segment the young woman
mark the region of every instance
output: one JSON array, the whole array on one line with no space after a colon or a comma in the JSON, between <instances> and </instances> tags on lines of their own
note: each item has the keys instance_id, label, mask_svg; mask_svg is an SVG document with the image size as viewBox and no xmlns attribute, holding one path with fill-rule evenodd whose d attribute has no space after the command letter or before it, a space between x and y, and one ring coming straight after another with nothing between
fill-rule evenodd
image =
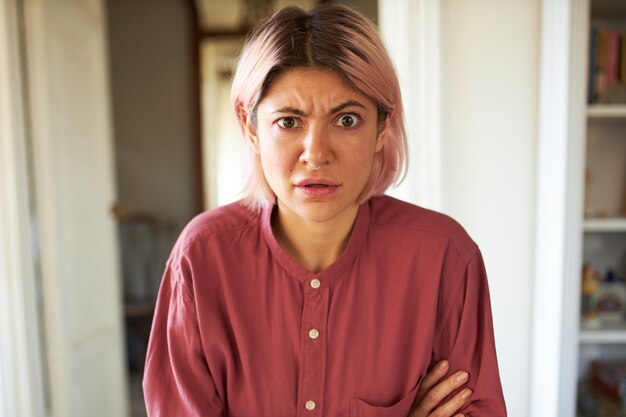
<instances>
[{"instance_id":1,"label":"young woman","mask_svg":"<svg viewBox=\"0 0 626 417\"><path fill-rule=\"evenodd\" d=\"M234 77L232 100L249 153L249 171L242 201L198 215L183 231L168 261L157 304L144 377L144 391L149 416L188 416L279 417L283 416L386 417L464 416L503 417L506 413L497 366L486 273L478 247L455 221L441 214L381 195L406 169L406 141L401 98L396 74L372 23L354 10L338 5L324 5L307 13L297 8L283 9L259 25L247 40Z\"/></svg>"}]
</instances>

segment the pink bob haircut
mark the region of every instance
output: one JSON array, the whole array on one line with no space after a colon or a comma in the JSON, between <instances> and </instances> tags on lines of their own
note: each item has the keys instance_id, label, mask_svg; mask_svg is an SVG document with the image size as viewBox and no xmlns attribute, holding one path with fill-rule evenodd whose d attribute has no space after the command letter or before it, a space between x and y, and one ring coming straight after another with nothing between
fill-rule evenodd
<instances>
[{"instance_id":1,"label":"pink bob haircut","mask_svg":"<svg viewBox=\"0 0 626 417\"><path fill-rule=\"evenodd\" d=\"M247 145L246 150L248 158L246 178L243 191L243 203L255 210L274 204L276 198L265 178L258 155L246 136L246 120L256 127L256 107L277 75L292 68L303 67L330 69L339 74L349 86L369 97L377 104L379 121L388 123L383 149L376 154L370 178L359 198L359 204L373 196L383 194L390 185L400 183L406 174L407 166L407 144L402 102L399 84L393 65L373 23L360 13L344 5L325 4L306 12L296 7L284 8L257 25L248 36L238 62L231 91L231 100L242 134Z\"/></svg>"}]
</instances>

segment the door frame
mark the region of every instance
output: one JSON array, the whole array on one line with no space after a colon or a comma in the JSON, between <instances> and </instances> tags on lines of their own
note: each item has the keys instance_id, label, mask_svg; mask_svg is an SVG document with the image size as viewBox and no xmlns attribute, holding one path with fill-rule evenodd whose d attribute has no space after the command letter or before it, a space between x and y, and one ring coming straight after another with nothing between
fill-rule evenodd
<instances>
[{"instance_id":1,"label":"door frame","mask_svg":"<svg viewBox=\"0 0 626 417\"><path fill-rule=\"evenodd\" d=\"M378 17L381 36L394 63L403 95L404 114L413 117L412 122L406 125L409 144L409 167L404 181L398 186L389 190L388 194L425 207L436 210L442 210L442 196L441 192L443 179L441 166L443 141L441 124L442 119L441 102L442 87L441 82L441 0L378 0Z\"/></svg>"},{"instance_id":2,"label":"door frame","mask_svg":"<svg viewBox=\"0 0 626 417\"><path fill-rule=\"evenodd\" d=\"M21 0L28 88L23 91L27 101L31 164L33 180L31 190L34 197L39 235L40 255L35 261L40 267L43 319L39 322L45 340L46 376L50 413L56 417L75 415L85 409L93 409L96 416L111 413L121 417L128 415L128 381L124 358L121 280L116 222L111 211L116 199L114 171L106 19L104 0L63 0L52 2L44 0ZM85 71L85 78L70 79L73 70ZM76 88L59 89L61 85L67 87L82 85L83 91ZM86 399L96 399L102 408ZM86 137L90 142L89 149L84 145ZM78 223L87 227L79 231ZM81 309L90 307L89 314ZM77 67L88 62L88 67ZM91 298L93 305L85 304ZM77 149L84 153L78 156Z\"/></svg>"},{"instance_id":3,"label":"door frame","mask_svg":"<svg viewBox=\"0 0 626 417\"><path fill-rule=\"evenodd\" d=\"M27 115L25 110L24 77L26 73L22 51L23 35L20 31L21 4L16 0L5 0L0 3L0 168L0 416L30 417L47 415L45 376L40 328L38 289L35 269L36 247L32 211L31 187L28 168Z\"/></svg>"},{"instance_id":4,"label":"door frame","mask_svg":"<svg viewBox=\"0 0 626 417\"><path fill-rule=\"evenodd\" d=\"M534 278L530 395L530 417L574 417L576 413L576 400L578 357L580 287L580 266L582 262L582 228L584 177L586 102L585 88L588 32L589 0L541 0L542 31L541 36L540 83L536 217L535 271Z\"/></svg>"}]
</instances>

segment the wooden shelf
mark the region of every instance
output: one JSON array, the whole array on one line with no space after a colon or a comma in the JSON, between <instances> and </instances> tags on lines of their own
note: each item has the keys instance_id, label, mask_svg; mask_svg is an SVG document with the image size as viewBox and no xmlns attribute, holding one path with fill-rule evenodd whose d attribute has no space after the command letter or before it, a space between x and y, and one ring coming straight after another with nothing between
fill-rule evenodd
<instances>
[{"instance_id":1,"label":"wooden shelf","mask_svg":"<svg viewBox=\"0 0 626 417\"><path fill-rule=\"evenodd\" d=\"M597 343L606 344L626 344L626 324L624 323L604 327L600 329L581 329L579 337L580 344L593 344Z\"/></svg>"},{"instance_id":2,"label":"wooden shelf","mask_svg":"<svg viewBox=\"0 0 626 417\"><path fill-rule=\"evenodd\" d=\"M584 232L626 232L626 218L607 218L605 219L590 219L584 221Z\"/></svg>"},{"instance_id":3,"label":"wooden shelf","mask_svg":"<svg viewBox=\"0 0 626 417\"><path fill-rule=\"evenodd\" d=\"M593 16L602 17L607 16L611 17L615 17L616 15L620 18L624 18L626 15L626 5L623 0L593 0L591 3L591 10Z\"/></svg>"},{"instance_id":4,"label":"wooden shelf","mask_svg":"<svg viewBox=\"0 0 626 417\"><path fill-rule=\"evenodd\" d=\"M622 118L626 119L626 104L592 104L587 107L587 116L590 118Z\"/></svg>"}]
</instances>

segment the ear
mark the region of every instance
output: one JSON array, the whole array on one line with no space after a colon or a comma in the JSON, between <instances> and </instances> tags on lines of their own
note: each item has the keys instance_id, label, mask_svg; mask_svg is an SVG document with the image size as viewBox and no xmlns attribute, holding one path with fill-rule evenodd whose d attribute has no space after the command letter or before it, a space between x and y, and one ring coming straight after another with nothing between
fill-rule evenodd
<instances>
[{"instance_id":1,"label":"ear","mask_svg":"<svg viewBox=\"0 0 626 417\"><path fill-rule=\"evenodd\" d=\"M258 154L259 152L259 147L258 138L256 134L256 129L253 125L252 116L250 113L245 110L240 103L237 107L237 115L239 123L241 127L242 132L245 136L254 150Z\"/></svg>"},{"instance_id":2,"label":"ear","mask_svg":"<svg viewBox=\"0 0 626 417\"><path fill-rule=\"evenodd\" d=\"M389 115L383 120L378 122L378 131L376 140L375 151L376 153L381 151L383 149L386 139L389 126Z\"/></svg>"}]
</instances>

